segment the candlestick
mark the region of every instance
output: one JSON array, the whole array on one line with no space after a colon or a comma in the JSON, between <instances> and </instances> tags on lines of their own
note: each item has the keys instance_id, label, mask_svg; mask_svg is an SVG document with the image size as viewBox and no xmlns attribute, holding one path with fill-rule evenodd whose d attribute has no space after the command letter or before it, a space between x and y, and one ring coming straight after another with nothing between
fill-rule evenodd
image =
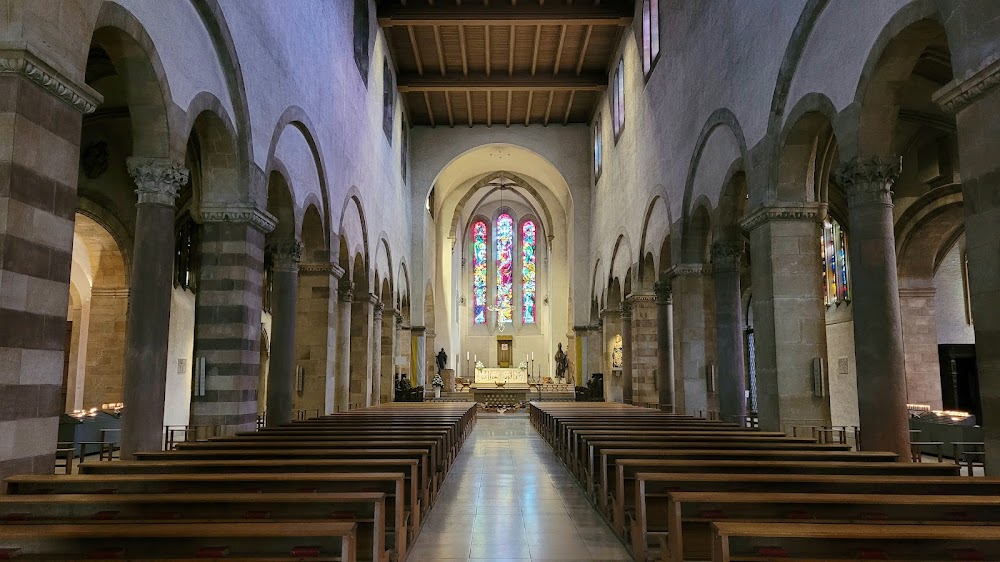
<instances>
[{"instance_id":1,"label":"candlestick","mask_svg":"<svg viewBox=\"0 0 1000 562\"><path fill-rule=\"evenodd\" d=\"M468 350L467 352L467 358L466 356L467 361L468 361L470 357L470 353Z\"/></svg>"}]
</instances>

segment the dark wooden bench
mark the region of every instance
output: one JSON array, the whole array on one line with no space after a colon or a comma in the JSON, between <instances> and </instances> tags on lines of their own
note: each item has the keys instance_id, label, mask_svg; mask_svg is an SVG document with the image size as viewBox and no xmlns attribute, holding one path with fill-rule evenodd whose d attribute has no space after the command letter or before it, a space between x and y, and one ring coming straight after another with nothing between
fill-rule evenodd
<instances>
[{"instance_id":1,"label":"dark wooden bench","mask_svg":"<svg viewBox=\"0 0 1000 562\"><path fill-rule=\"evenodd\" d=\"M205 523L162 522L152 523L119 522L113 525L68 524L0 525L0 556L7 558L21 557L25 559L70 561L102 559L157 560L181 560L217 558L272 560L300 560L307 557L311 560L351 562L355 560L356 522L328 521Z\"/></svg>"}]
</instances>

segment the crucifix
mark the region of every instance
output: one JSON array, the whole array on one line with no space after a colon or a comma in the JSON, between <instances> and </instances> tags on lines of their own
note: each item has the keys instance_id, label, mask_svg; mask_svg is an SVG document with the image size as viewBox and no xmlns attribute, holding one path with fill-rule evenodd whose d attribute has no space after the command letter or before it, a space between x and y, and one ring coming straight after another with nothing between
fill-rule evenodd
<instances>
[{"instance_id":1,"label":"crucifix","mask_svg":"<svg viewBox=\"0 0 1000 562\"><path fill-rule=\"evenodd\" d=\"M505 327L506 322L504 321L504 317L508 315L503 313L511 310L510 305L504 306L495 305L487 307L488 311L496 313L496 322L497 328L499 332L503 332Z\"/></svg>"}]
</instances>

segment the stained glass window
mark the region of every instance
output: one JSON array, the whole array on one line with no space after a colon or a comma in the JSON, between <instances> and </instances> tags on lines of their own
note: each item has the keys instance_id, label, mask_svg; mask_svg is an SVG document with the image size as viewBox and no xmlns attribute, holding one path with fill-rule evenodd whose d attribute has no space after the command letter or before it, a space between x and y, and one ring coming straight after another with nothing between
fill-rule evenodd
<instances>
[{"instance_id":1,"label":"stained glass window","mask_svg":"<svg viewBox=\"0 0 1000 562\"><path fill-rule=\"evenodd\" d=\"M623 365L623 340L621 335L616 335L613 346L612 353L612 369L622 369Z\"/></svg>"},{"instance_id":2,"label":"stained glass window","mask_svg":"<svg viewBox=\"0 0 1000 562\"><path fill-rule=\"evenodd\" d=\"M487 279L487 228L485 222L479 221L473 226L473 282L474 324L482 324L486 323Z\"/></svg>"},{"instance_id":3,"label":"stained glass window","mask_svg":"<svg viewBox=\"0 0 1000 562\"><path fill-rule=\"evenodd\" d=\"M536 274L536 227L532 221L526 221L522 226L522 320L524 324L533 324L535 320Z\"/></svg>"},{"instance_id":4,"label":"stained glass window","mask_svg":"<svg viewBox=\"0 0 1000 562\"><path fill-rule=\"evenodd\" d=\"M643 0L642 36L643 58L643 68L644 74L648 75L657 59L660 48L659 23L659 0Z\"/></svg>"},{"instance_id":5,"label":"stained glass window","mask_svg":"<svg viewBox=\"0 0 1000 562\"><path fill-rule=\"evenodd\" d=\"M837 221L833 219L828 219L824 223L821 239L822 263L822 277L824 300L828 306L850 301L851 297L849 285L850 279L847 239L847 235Z\"/></svg>"},{"instance_id":6,"label":"stained glass window","mask_svg":"<svg viewBox=\"0 0 1000 562\"><path fill-rule=\"evenodd\" d=\"M603 164L603 144L601 122L601 116L598 114L594 127L594 162L595 180L601 176Z\"/></svg>"},{"instance_id":7,"label":"stained glass window","mask_svg":"<svg viewBox=\"0 0 1000 562\"><path fill-rule=\"evenodd\" d=\"M501 310L496 314L500 315L498 322L512 323L513 289L512 269L513 262L514 222L509 214L503 213L496 219L496 263L497 267L496 280L497 285L496 300L496 306Z\"/></svg>"},{"instance_id":8,"label":"stained glass window","mask_svg":"<svg viewBox=\"0 0 1000 562\"><path fill-rule=\"evenodd\" d=\"M625 120L625 114L624 73L624 59L622 56L619 60L612 78L611 87L611 102L613 131L616 143L622 133L624 128Z\"/></svg>"}]
</instances>

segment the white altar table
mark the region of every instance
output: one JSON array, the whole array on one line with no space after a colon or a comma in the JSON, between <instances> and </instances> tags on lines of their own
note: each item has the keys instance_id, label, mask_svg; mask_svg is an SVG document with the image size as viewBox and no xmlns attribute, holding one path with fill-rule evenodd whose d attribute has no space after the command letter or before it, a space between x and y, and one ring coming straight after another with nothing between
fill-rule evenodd
<instances>
[{"instance_id":1,"label":"white altar table","mask_svg":"<svg viewBox=\"0 0 1000 562\"><path fill-rule=\"evenodd\" d=\"M503 382L509 384L521 384L525 385L528 383L527 370L516 368L483 368L475 370L475 382L478 384L489 384L493 385L497 382Z\"/></svg>"}]
</instances>

